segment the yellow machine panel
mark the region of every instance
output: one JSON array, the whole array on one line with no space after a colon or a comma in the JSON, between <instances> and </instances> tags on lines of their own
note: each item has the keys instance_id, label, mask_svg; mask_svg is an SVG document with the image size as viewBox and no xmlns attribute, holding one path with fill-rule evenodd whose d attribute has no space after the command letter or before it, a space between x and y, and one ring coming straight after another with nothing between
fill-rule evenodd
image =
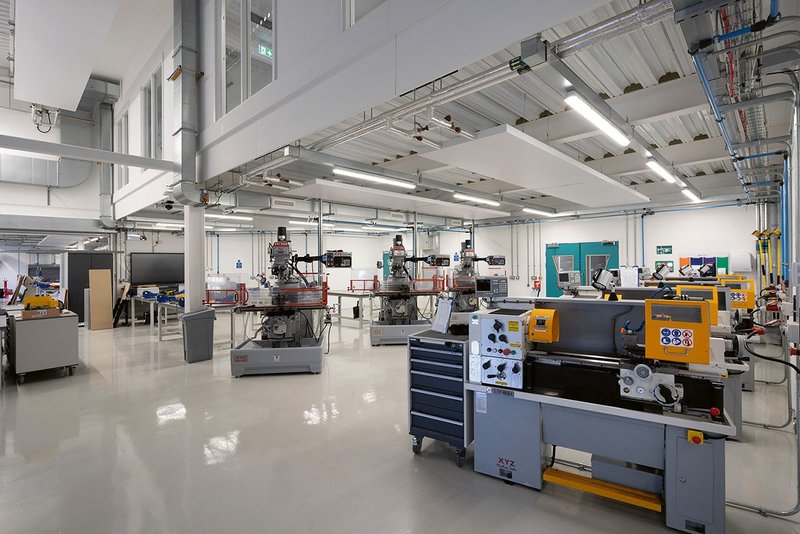
<instances>
[{"instance_id":1,"label":"yellow machine panel","mask_svg":"<svg viewBox=\"0 0 800 534\"><path fill-rule=\"evenodd\" d=\"M554 343L559 341L559 318L556 310L548 309L533 309L530 315L528 327L528 335L529 341L543 343Z\"/></svg>"},{"instance_id":2,"label":"yellow machine panel","mask_svg":"<svg viewBox=\"0 0 800 534\"><path fill-rule=\"evenodd\" d=\"M716 326L718 323L718 315L719 311L718 292L716 286L686 285L676 285L676 294L680 296L683 295L690 297L699 297L709 302L710 306L710 324Z\"/></svg>"},{"instance_id":3,"label":"yellow machine panel","mask_svg":"<svg viewBox=\"0 0 800 534\"><path fill-rule=\"evenodd\" d=\"M24 310L40 309L59 308L59 302L49 295L42 295L40 296L27 296L23 298Z\"/></svg>"},{"instance_id":4,"label":"yellow machine panel","mask_svg":"<svg viewBox=\"0 0 800 534\"><path fill-rule=\"evenodd\" d=\"M731 288L731 306L735 309L751 309L755 308L755 282L751 279L742 279L738 280L722 280L721 285Z\"/></svg>"},{"instance_id":5,"label":"yellow machine panel","mask_svg":"<svg viewBox=\"0 0 800 534\"><path fill-rule=\"evenodd\" d=\"M741 274L731 273L727 274L718 274L717 276L717 280L721 282L721 281L726 280L740 280L743 278Z\"/></svg>"},{"instance_id":6,"label":"yellow machine panel","mask_svg":"<svg viewBox=\"0 0 800 534\"><path fill-rule=\"evenodd\" d=\"M710 361L710 305L708 301L692 301L647 299L645 303L645 357L649 359L693 364L708 365Z\"/></svg>"}]
</instances>

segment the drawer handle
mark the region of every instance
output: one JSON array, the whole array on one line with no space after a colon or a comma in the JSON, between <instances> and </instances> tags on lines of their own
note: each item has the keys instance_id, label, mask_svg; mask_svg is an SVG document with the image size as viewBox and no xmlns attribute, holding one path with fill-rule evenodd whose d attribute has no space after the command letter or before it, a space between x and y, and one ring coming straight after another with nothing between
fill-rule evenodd
<instances>
[{"instance_id":1,"label":"drawer handle","mask_svg":"<svg viewBox=\"0 0 800 534\"><path fill-rule=\"evenodd\" d=\"M411 392L423 394L443 398L458 401L464 401L461 397L439 393L423 390L416 388L411 388L410 390Z\"/></svg>"},{"instance_id":2,"label":"drawer handle","mask_svg":"<svg viewBox=\"0 0 800 534\"><path fill-rule=\"evenodd\" d=\"M416 351L422 352L426 352L440 354L455 356L461 356L463 353L463 348L457 351L449 350L436 349L424 347L417 347L411 346L411 353L418 352Z\"/></svg>"},{"instance_id":3,"label":"drawer handle","mask_svg":"<svg viewBox=\"0 0 800 534\"><path fill-rule=\"evenodd\" d=\"M440 379L454 381L459 382L463 382L463 378L455 377L444 376L431 373L424 372L418 371L413 371L413 370L409 373L413 374L435 378Z\"/></svg>"},{"instance_id":4,"label":"drawer handle","mask_svg":"<svg viewBox=\"0 0 800 534\"><path fill-rule=\"evenodd\" d=\"M427 364L455 369L463 369L462 365L451 364L439 362L425 360L421 360L417 358L412 358L409 360L413 363Z\"/></svg>"},{"instance_id":5,"label":"drawer handle","mask_svg":"<svg viewBox=\"0 0 800 534\"><path fill-rule=\"evenodd\" d=\"M431 415L415 411L409 412L413 415L438 421L443 422L450 424L461 426L463 427L463 423L458 421Z\"/></svg>"}]
</instances>

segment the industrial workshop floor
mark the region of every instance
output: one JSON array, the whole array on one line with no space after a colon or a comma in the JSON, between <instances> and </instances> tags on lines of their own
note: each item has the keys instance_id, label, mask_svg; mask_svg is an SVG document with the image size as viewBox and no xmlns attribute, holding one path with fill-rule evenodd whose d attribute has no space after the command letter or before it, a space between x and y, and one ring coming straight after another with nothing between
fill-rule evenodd
<instances>
[{"instance_id":1,"label":"industrial workshop floor","mask_svg":"<svg viewBox=\"0 0 800 534\"><path fill-rule=\"evenodd\" d=\"M458 469L447 447L427 441L419 457L412 454L407 428L406 360L404 347L370 348L367 331L348 327L333 327L331 351L322 374L231 378L227 350L219 349L213 361L184 365L180 340L155 342L144 327L80 333L82 364L74 377L31 376L20 388L7 377L0 396L0 532L5 534L172 533L527 533L637 533L670 532L657 514L550 485L542 493L473 473L470 454L464 467ZM782 509L791 507L794 498L792 434L747 427L745 444L728 444L728 497ZM799 533L800 524L728 509L728 533ZM786 416L781 387L760 385L757 394L746 394L746 417L777 422ZM217 320L218 336L224 338L227 320Z\"/></svg>"}]
</instances>

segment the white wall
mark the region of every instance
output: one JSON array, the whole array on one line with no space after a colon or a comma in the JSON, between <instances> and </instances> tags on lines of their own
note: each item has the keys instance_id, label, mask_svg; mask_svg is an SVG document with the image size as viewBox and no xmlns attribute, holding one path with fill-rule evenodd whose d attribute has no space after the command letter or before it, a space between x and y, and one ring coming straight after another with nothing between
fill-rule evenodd
<instances>
[{"instance_id":1,"label":"white wall","mask_svg":"<svg viewBox=\"0 0 800 534\"><path fill-rule=\"evenodd\" d=\"M51 188L49 196L46 187L14 183L0 182L0 213L10 215L26 215L96 219L99 215L99 169L94 169L86 181L77 186L69 188ZM60 127L56 126L47 134L40 133L34 125L29 112L5 108L0 108L0 134L57 143L61 141ZM3 149L4 153L34 158L57 160L59 157L47 156ZM70 119L58 119L61 121Z\"/></svg>"},{"instance_id":2,"label":"white wall","mask_svg":"<svg viewBox=\"0 0 800 534\"><path fill-rule=\"evenodd\" d=\"M525 224L479 227L474 234L474 245L478 255L505 255L507 260L505 268L491 269L483 263L478 269L485 275L496 273L515 277L510 283L510 294L529 295L531 277L539 276L546 284L545 248L548 243L569 243L610 240L619 242L620 264L642 265L641 216L616 216L602 218L561 221L547 221ZM756 225L755 207L725 207L666 211L645 217L645 246L644 265L653 268L656 260L673 260L677 268L679 258L687 256L728 256L735 251L753 252L754 245L751 233ZM264 235L260 245L258 236L220 233L206 237L206 271L210 276L219 273L253 287L253 274L270 270L266 247L274 238L274 233ZM346 289L357 271L364 270L381 275L375 264L390 247L392 236L380 237L325 235L322 250L339 249L353 253L353 269L327 269L329 287L339 290ZM428 242L438 253L450 255L453 268L452 255L460 250L460 242L468 238L469 233L450 231L432 235L420 234L420 254ZM317 254L316 234L292 233L292 244L297 254ZM153 251L159 252L183 252L183 237L161 232L160 242ZM152 233L144 231L149 241L127 242L127 251L152 251ZM655 245L673 245L672 256L656 256ZM405 238L407 248L411 253L411 237L407 234ZM235 268L237 260L242 260L242 269ZM512 252L512 234L515 239ZM312 264L308 270L317 268Z\"/></svg>"}]
</instances>

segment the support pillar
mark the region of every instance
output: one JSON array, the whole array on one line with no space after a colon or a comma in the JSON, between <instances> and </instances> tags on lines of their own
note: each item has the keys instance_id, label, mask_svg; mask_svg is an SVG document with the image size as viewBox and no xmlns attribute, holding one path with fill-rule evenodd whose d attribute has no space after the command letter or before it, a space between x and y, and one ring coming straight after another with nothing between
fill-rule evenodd
<instances>
[{"instance_id":1,"label":"support pillar","mask_svg":"<svg viewBox=\"0 0 800 534\"><path fill-rule=\"evenodd\" d=\"M188 312L200 310L204 307L203 301L205 297L205 209L187 204L184 208L184 258L185 310Z\"/></svg>"}]
</instances>

